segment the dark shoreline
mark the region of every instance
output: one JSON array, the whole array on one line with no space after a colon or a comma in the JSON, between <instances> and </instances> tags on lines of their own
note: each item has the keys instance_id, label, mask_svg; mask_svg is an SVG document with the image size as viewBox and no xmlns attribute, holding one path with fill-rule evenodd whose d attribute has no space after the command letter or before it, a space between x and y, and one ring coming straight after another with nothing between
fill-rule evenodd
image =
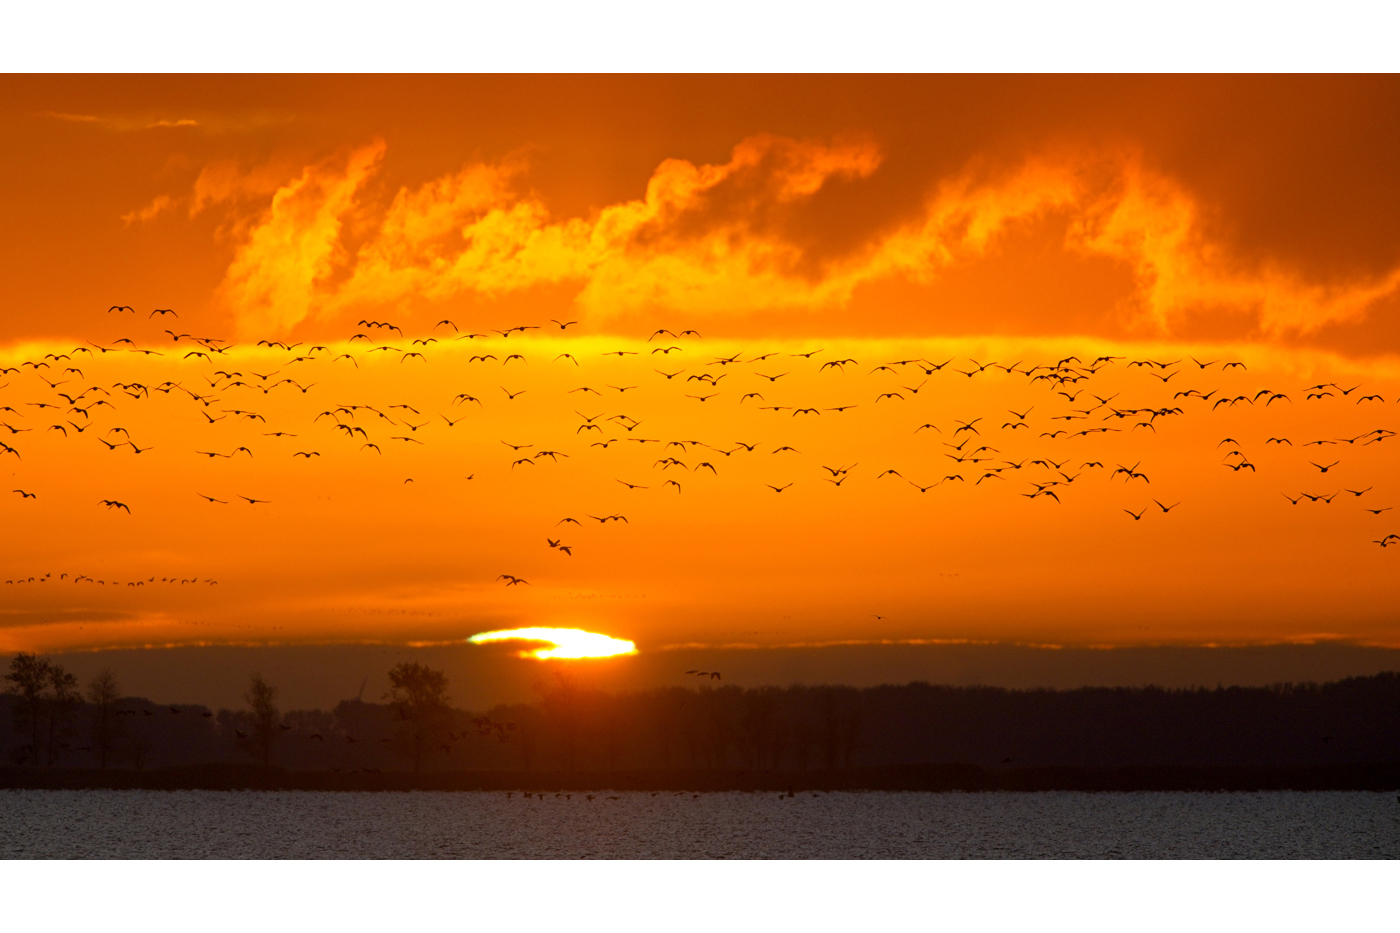
<instances>
[{"instance_id":1,"label":"dark shoreline","mask_svg":"<svg viewBox=\"0 0 1400 933\"><path fill-rule=\"evenodd\" d=\"M372 772L294 771L243 764L217 763L149 769L0 768L0 789L294 790L317 791L475 791L584 792L604 790L662 792L961 791L1183 791L1212 792L1361 790L1390 791L1400 790L1400 761L1334 765L1285 767L1199 766L1083 767L1017 767L989 768L968 764L917 764L800 771L749 771L733 769L582 771L394 771Z\"/></svg>"}]
</instances>

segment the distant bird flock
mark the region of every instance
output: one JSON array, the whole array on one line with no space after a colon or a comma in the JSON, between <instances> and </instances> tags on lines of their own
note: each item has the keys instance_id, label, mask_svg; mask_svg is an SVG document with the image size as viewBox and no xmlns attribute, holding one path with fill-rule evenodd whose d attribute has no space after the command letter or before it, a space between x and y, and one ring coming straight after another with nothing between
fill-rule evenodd
<instances>
[{"instance_id":1,"label":"distant bird flock","mask_svg":"<svg viewBox=\"0 0 1400 933\"><path fill-rule=\"evenodd\" d=\"M7 517L74 494L44 482L48 468L30 468L37 438L70 454L137 458L164 477L166 494L211 509L277 510L282 504L256 486L257 470L272 457L317 469L334 458L392 458L421 447L429 457L444 433L478 432L472 412L521 405L549 391L550 435L496 437L507 482L585 462L616 491L680 499L694 488L719 482L738 460L758 468L752 491L788 500L804 491L847 496L856 485L899 486L923 502L943 494L1012 496L1029 508L1060 508L1089 482L1120 488L1118 514L1133 524L1170 519L1193 506L1147 458L1122 452L1126 438L1170 445L1173 422L1206 421L1220 425L1214 468L1247 484L1273 483L1279 462L1309 470L1309 486L1278 489L1280 508L1322 507L1368 513L1376 528L1359 543L1384 549L1399 543L1390 498L1396 465L1373 454L1395 438L1393 400L1360 384L1257 385L1242 359L1156 358L1081 353L1034 361L960 358L867 359L824 346L753 353L715 344L693 329L660 329L606 346L570 319L466 333L448 318L419 334L388 321L361 319L353 333L323 344L264 339L245 345L180 330L175 309L140 310L117 303L104 320L145 320L146 339L122 336L33 355L0 368L0 459L17 477ZM922 445L920 456L896 463L853 449L848 462L822 462L807 451L800 437L831 436L864 419L863 431L902 432ZM214 585L213 577L154 572L122 580L68 570L6 575L5 585L73 584L132 587ZM539 547L568 559L579 550L570 529L633 524L625 512L591 509L582 500L577 511L540 528ZM151 506L115 481L87 506L123 521ZM445 366L434 378L453 388L432 399L396 397L397 374ZM189 488L181 472L200 460L244 465L220 488ZM129 415L153 411L191 441L178 450L165 438L144 438ZM1336 431L1299 434L1287 428L1301 409L1316 409ZM1233 415L1246 410L1274 429L1254 439L1236 430ZM1013 407L978 402L978 385L996 381L998 398L1013 392L1021 401ZM529 587L532 581L506 564L493 577L504 587ZM568 386L542 389L525 375L550 367ZM949 398L967 409L949 417L929 415ZM130 377L134 359L150 378Z\"/></svg>"}]
</instances>

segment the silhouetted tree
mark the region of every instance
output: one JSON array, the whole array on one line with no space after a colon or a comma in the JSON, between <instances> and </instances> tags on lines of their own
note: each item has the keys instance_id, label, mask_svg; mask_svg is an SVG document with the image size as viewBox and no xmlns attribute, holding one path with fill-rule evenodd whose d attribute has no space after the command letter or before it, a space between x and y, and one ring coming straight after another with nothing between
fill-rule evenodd
<instances>
[{"instance_id":1,"label":"silhouetted tree","mask_svg":"<svg viewBox=\"0 0 1400 933\"><path fill-rule=\"evenodd\" d=\"M114 714L114 706L120 695L118 683L112 671L104 668L89 681L87 688L87 698L94 708L93 727L93 742L98 754L100 767L105 769L108 764L109 754L118 730L119 721Z\"/></svg>"},{"instance_id":2,"label":"silhouetted tree","mask_svg":"<svg viewBox=\"0 0 1400 933\"><path fill-rule=\"evenodd\" d=\"M51 766L58 755L59 744L58 739L67 734L70 714L82 701L76 676L68 672L60 665L50 664L48 673L47 712L47 735L46 764Z\"/></svg>"},{"instance_id":3,"label":"silhouetted tree","mask_svg":"<svg viewBox=\"0 0 1400 933\"><path fill-rule=\"evenodd\" d=\"M795 739L794 750L797 768L804 771L808 768L815 737L807 721L804 719L795 726Z\"/></svg>"},{"instance_id":4,"label":"silhouetted tree","mask_svg":"<svg viewBox=\"0 0 1400 933\"><path fill-rule=\"evenodd\" d=\"M448 708L446 677L416 664L394 669L395 702L344 701L332 712L277 713L272 690L265 682L251 706L204 719L194 707L174 716L146 701L126 697L111 712L110 747L128 751L137 767L224 759L231 750L226 737L241 730L240 750L270 761L270 745L292 767L374 768L428 764L495 769L524 768L835 768L927 762L1025 766L1314 765L1400 761L1400 674L1388 673L1330 683L1176 690L1155 687L1015 690L914 684L857 689L841 687L740 688L676 687L613 695L551 678L535 702L496 706L485 716ZM74 703L72 679L44 658L27 654L4 665L0 717L19 727L13 734L0 721L0 755L7 761L63 762L65 706ZM81 722L100 731L104 692L116 696L114 683L107 692L87 687L95 708ZM265 707L265 728L257 729L252 707ZM432 757L449 741L450 758ZM108 767L125 761L108 752Z\"/></svg>"},{"instance_id":5,"label":"silhouetted tree","mask_svg":"<svg viewBox=\"0 0 1400 933\"><path fill-rule=\"evenodd\" d=\"M845 687L825 687L820 690L820 705L826 766L833 769L839 766L850 766L857 739L861 729L861 712L858 705L859 693L853 689Z\"/></svg>"},{"instance_id":6,"label":"silhouetted tree","mask_svg":"<svg viewBox=\"0 0 1400 933\"><path fill-rule=\"evenodd\" d=\"M30 653L20 652L12 659L9 672L4 677L11 685L6 691L16 695L20 701L15 708L15 728L29 735L29 744L19 750L18 761L22 763L32 758L37 764L39 757L40 742L44 720L45 692L49 684L52 665L48 660Z\"/></svg>"},{"instance_id":7,"label":"silhouetted tree","mask_svg":"<svg viewBox=\"0 0 1400 933\"><path fill-rule=\"evenodd\" d=\"M388 696L401 729L396 737L395 747L412 760L414 771L420 770L425 755L441 741L448 731L451 720L450 699L447 693L448 681L444 673L414 662L401 662L389 671L391 690Z\"/></svg>"},{"instance_id":8,"label":"silhouetted tree","mask_svg":"<svg viewBox=\"0 0 1400 933\"><path fill-rule=\"evenodd\" d=\"M553 671L553 683L538 681L533 685L541 695L540 705L548 732L557 750L559 764L566 770L571 770L575 767L581 732L579 691L573 679L562 671Z\"/></svg>"},{"instance_id":9,"label":"silhouetted tree","mask_svg":"<svg viewBox=\"0 0 1400 933\"><path fill-rule=\"evenodd\" d=\"M280 731L279 726L280 712L275 704L276 688L266 682L260 673L253 673L250 678L250 686L244 697L251 721L253 746L265 765L269 764L272 746Z\"/></svg>"},{"instance_id":10,"label":"silhouetted tree","mask_svg":"<svg viewBox=\"0 0 1400 933\"><path fill-rule=\"evenodd\" d=\"M652 731L654 736L657 755L663 768L670 768L673 751L672 746L680 725L682 711L687 702L688 692L680 688L669 688L656 694L651 702L646 704L652 716Z\"/></svg>"},{"instance_id":11,"label":"silhouetted tree","mask_svg":"<svg viewBox=\"0 0 1400 933\"><path fill-rule=\"evenodd\" d=\"M141 771L147 762L147 756L152 751L154 746L151 717L146 715L147 709L141 706L141 715L134 717L131 721L126 752L134 768Z\"/></svg>"}]
</instances>

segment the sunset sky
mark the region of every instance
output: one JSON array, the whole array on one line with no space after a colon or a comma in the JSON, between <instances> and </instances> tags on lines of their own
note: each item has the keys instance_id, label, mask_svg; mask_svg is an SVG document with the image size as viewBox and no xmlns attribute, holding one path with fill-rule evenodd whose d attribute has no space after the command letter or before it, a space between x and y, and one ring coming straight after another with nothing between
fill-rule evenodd
<instances>
[{"instance_id":1,"label":"sunset sky","mask_svg":"<svg viewBox=\"0 0 1400 933\"><path fill-rule=\"evenodd\" d=\"M632 641L640 651L935 641L1059 646L1244 645L1338 641L1400 648L1400 493L1400 83L1392 78L438 78L5 77L0 101L0 268L7 289L0 324L0 652L199 645L442 644L498 628L575 627Z\"/></svg>"}]
</instances>

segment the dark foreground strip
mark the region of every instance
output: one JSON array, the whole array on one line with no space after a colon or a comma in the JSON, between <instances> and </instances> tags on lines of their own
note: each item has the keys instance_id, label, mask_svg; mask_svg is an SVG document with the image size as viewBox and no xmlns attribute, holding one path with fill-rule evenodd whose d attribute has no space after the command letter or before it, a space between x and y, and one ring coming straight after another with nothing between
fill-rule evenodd
<instances>
[{"instance_id":1,"label":"dark foreground strip","mask_svg":"<svg viewBox=\"0 0 1400 933\"><path fill-rule=\"evenodd\" d=\"M765 771L726 769L689 769L601 771L394 771L368 772L296 771L238 763L219 763L140 770L19 767L0 768L0 789L297 790L336 791L687 791L691 792L758 791L1128 791L1395 790L1400 787L1400 761L1302 767L1172 766L1144 767L1023 767L987 768L966 764L919 764L802 771Z\"/></svg>"}]
</instances>

